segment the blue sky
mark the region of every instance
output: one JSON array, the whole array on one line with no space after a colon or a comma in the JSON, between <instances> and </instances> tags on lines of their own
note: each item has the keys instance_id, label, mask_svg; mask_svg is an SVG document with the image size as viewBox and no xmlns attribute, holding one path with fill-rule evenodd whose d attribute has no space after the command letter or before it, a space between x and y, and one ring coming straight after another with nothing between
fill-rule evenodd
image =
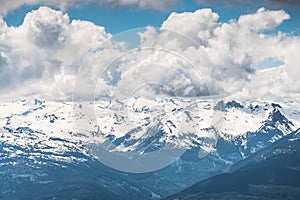
<instances>
[{"instance_id":1,"label":"blue sky","mask_svg":"<svg viewBox=\"0 0 300 200\"><path fill-rule=\"evenodd\" d=\"M146 8L139 8L131 6L110 7L91 4L78 5L67 8L65 12L67 12L71 19L78 19L91 21L98 25L104 26L108 32L114 34L131 29L144 27L148 25L159 27L162 23L169 15L172 12L178 12L193 11L198 9L210 7L219 14L221 22L227 21L231 19L237 19L242 14L254 13L259 8L263 6L268 9L283 9L291 16L290 20L286 21L279 27L276 29L296 35L300 35L300 6L294 6L274 7L268 4L246 3L229 4L219 3L206 4L204 3L200 4L193 1L187 1L187 3L182 3L162 11ZM26 13L39 7L39 5L33 6L23 6L11 11L4 17L8 25L16 26L21 24Z\"/></svg>"}]
</instances>

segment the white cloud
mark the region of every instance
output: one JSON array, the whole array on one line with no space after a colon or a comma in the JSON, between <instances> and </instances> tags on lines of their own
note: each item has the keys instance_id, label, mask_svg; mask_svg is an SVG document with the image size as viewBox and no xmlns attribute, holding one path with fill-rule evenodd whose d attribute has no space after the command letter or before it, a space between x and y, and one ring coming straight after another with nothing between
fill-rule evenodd
<instances>
[{"instance_id":1,"label":"white cloud","mask_svg":"<svg viewBox=\"0 0 300 200\"><path fill-rule=\"evenodd\" d=\"M213 32L215 28L216 28L218 24L217 21L219 17L218 14L214 13L211 9L201 9L203 10L198 10L194 12L174 13L171 14L168 18L162 25L161 29L171 30L174 31L179 32L185 35L190 37L200 43L205 45L209 39L213 36Z\"/></svg>"},{"instance_id":2,"label":"white cloud","mask_svg":"<svg viewBox=\"0 0 300 200\"><path fill-rule=\"evenodd\" d=\"M289 19L289 15L282 10L273 11L260 8L255 14L242 15L237 21L233 20L226 23L218 23L219 16L208 9L204 9L193 12L179 13L181 14L173 13L163 24L160 30L164 30L168 33L155 34L151 28L141 35L142 40L146 45L150 45L176 52L184 57L198 67L199 70L205 78L208 88L221 92L223 87L226 93L230 95L239 93L241 96L241 91L246 91L248 86L248 97L267 96L271 95L276 97L276 92L270 94L270 91L277 91L280 83L290 88L290 80L299 71L296 63L299 63L296 53L300 51L299 37L287 35L280 32L275 35L263 34L264 31L273 29L280 25L283 21ZM263 60L272 57L287 63L284 72L290 75L279 79L271 78L267 85L264 81L253 81L252 79L257 78L256 72L260 74L254 66ZM280 91L277 95L283 95L284 91L288 93L293 92L288 88L280 87ZM255 93L252 86L258 86L261 92ZM184 40L177 34L186 35ZM294 86L294 93L300 91ZM172 30L172 34L165 30ZM191 37L191 40L185 39ZM273 84L274 81L279 84Z\"/></svg>"},{"instance_id":3,"label":"white cloud","mask_svg":"<svg viewBox=\"0 0 300 200\"><path fill-rule=\"evenodd\" d=\"M244 15L242 16L238 19L238 23L240 27L244 29L257 31L264 30L270 30L275 28L279 25L285 20L289 19L290 17L287 13L282 10L277 11L273 11L267 10L264 8L259 8L255 14Z\"/></svg>"},{"instance_id":4,"label":"white cloud","mask_svg":"<svg viewBox=\"0 0 300 200\"><path fill-rule=\"evenodd\" d=\"M276 68L273 68L260 70L255 73L250 75L248 83L244 84L240 90L236 90L236 92L232 94L229 98L234 99L242 99L250 100L248 99L257 100L275 100L286 99L293 100L295 96L299 96L300 90L295 88L295 83L289 76L287 72L287 67L288 66L284 65Z\"/></svg>"},{"instance_id":5,"label":"white cloud","mask_svg":"<svg viewBox=\"0 0 300 200\"><path fill-rule=\"evenodd\" d=\"M58 11L54 11L46 7L41 7L38 11L34 11L27 14L24 20L24 22L21 28L23 28L25 33L27 37L26 40L33 40L33 43L39 47L44 48L60 48L66 45L68 42L69 37L67 29L69 24L69 16Z\"/></svg>"},{"instance_id":6,"label":"white cloud","mask_svg":"<svg viewBox=\"0 0 300 200\"><path fill-rule=\"evenodd\" d=\"M274 29L290 16L282 10L274 11L259 9L256 13L241 16L237 21L232 20L226 23L218 23L219 16L210 9L204 9L193 12L179 13L172 13L159 29L149 27L138 33L140 40L140 47L127 52L123 42L113 42L113 36L105 31L105 28L86 21L70 20L67 14L46 7L42 7L27 14L22 25L15 27L8 27L4 20L0 17L0 86L1 98L8 97L17 98L30 95L44 96L44 98L61 99L71 98L75 87L76 97L89 99L95 96L108 95L122 97L130 95L141 95L149 97L154 97L164 94L182 96L229 94L236 98L255 98L287 96L300 92L299 67L300 37L281 33L273 35L263 34L265 30ZM273 69L263 70L253 67L270 57L283 61L286 65ZM130 42L133 31L124 37Z\"/></svg>"},{"instance_id":7,"label":"white cloud","mask_svg":"<svg viewBox=\"0 0 300 200\"><path fill-rule=\"evenodd\" d=\"M63 98L72 93L79 66L84 59L89 49L97 47L108 47L110 44L111 35L105 32L104 28L89 22L83 22L76 20L70 21L68 15L61 13L63 12L53 10L47 7L42 7L37 10L28 13L25 18L23 24L18 27L7 27L3 21L1 22L0 43L1 55L0 59L1 75L2 84L0 86L1 93L9 93L11 90L13 94L25 95L36 94ZM68 87L63 86L68 83Z\"/></svg>"}]
</instances>

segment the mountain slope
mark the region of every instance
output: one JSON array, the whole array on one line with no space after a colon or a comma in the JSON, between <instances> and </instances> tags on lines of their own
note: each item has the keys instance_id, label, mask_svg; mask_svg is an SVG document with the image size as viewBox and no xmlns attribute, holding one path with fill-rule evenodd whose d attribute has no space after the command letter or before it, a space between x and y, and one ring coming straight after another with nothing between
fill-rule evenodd
<instances>
[{"instance_id":1,"label":"mountain slope","mask_svg":"<svg viewBox=\"0 0 300 200\"><path fill-rule=\"evenodd\" d=\"M228 134L215 129L209 129L218 136L213 143L209 139L204 140L206 144L211 145L212 152L205 152L203 157L203 145L199 145L199 147L194 147L187 151L175 162L158 172L167 177L183 188L215 175L223 173L228 171L232 165L246 158L261 149L267 147L282 137L293 131L294 124L286 118L279 110L276 106L270 105L269 109L270 111L265 119L259 123L262 125L255 131L249 131L239 135L235 136ZM231 112L241 112L232 106L238 103L226 103L228 104L223 103L221 109L229 112L225 118L234 118L228 114ZM248 112L258 112L268 108L256 106L255 108L250 108ZM233 121L238 124L243 119L237 118ZM222 105L222 103L218 103L217 106ZM239 110L241 105L237 104ZM173 175L175 171L176 176ZM232 111L229 109L235 109Z\"/></svg>"},{"instance_id":2,"label":"mountain slope","mask_svg":"<svg viewBox=\"0 0 300 200\"><path fill-rule=\"evenodd\" d=\"M0 193L4 199L11 195L29 197L35 193L46 198L50 196L58 198L61 191L77 191L72 193L82 196L102 192L117 199L120 195L133 199L157 199L179 191L199 181L227 171L234 164L253 154L260 149L269 146L277 140L288 134L298 126L297 121L287 119L283 112L292 113L290 109L284 109L275 104L263 102L220 102L216 105L206 99L159 99L147 100L135 97L128 102L124 100L87 102L47 102L39 100L24 100L0 104L0 173L2 180ZM129 163L118 162L119 165L108 166L104 165L91 148L95 143L106 151L116 153L131 159L132 155L137 157L153 152L160 152L167 144L171 146L170 153L177 149L182 150L183 154L178 156L176 160L163 168L153 172L138 174L117 171L121 165L125 166ZM160 160L155 158L153 162L160 163Z\"/></svg>"},{"instance_id":3,"label":"mountain slope","mask_svg":"<svg viewBox=\"0 0 300 200\"><path fill-rule=\"evenodd\" d=\"M227 198L238 199L242 198L247 199L300 199L300 130L298 130L293 133L281 139L273 144L269 147L260 151L246 159L234 165L229 173L221 174L198 183L183 191L178 194L166 199L229 199Z\"/></svg>"},{"instance_id":4,"label":"mountain slope","mask_svg":"<svg viewBox=\"0 0 300 200\"><path fill-rule=\"evenodd\" d=\"M163 195L169 194L170 192L178 190L174 184L167 180L162 179L161 177L152 173L144 174L132 174L120 172L104 165L97 160L89 156L83 154L70 148L68 152L64 152L63 156L53 152L45 153L42 148L36 149L27 149L3 143L0 146L1 157L0 161L1 165L0 179L2 180L0 184L0 199L33 199L33 197L37 199L96 199L147 199L158 198ZM167 183L170 187L166 190L158 187ZM68 142L64 142L62 145L68 148ZM152 186L157 182L156 188Z\"/></svg>"}]
</instances>

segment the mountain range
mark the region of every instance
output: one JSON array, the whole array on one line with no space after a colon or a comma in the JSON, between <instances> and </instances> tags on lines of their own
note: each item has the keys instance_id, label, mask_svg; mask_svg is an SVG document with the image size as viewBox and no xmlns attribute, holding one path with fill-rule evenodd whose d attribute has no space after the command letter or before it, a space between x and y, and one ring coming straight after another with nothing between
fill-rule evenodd
<instances>
[{"instance_id":1,"label":"mountain range","mask_svg":"<svg viewBox=\"0 0 300 200\"><path fill-rule=\"evenodd\" d=\"M176 195L170 197L165 199L183 199L187 200L192 199L283 199L300 199L300 128L298 130L286 136L275 142L267 148L261 150L242 161L232 166L229 172L218 175L197 183Z\"/></svg>"},{"instance_id":2,"label":"mountain range","mask_svg":"<svg viewBox=\"0 0 300 200\"><path fill-rule=\"evenodd\" d=\"M0 199L155 199L159 199L179 192L184 189L183 194L195 195L193 191L199 191L205 193L200 181L226 176L228 172L233 173L247 167L253 166L252 161L258 156L260 151L270 151L281 141L293 141L297 142L296 131L300 123L300 113L297 109L297 104L291 101L282 103L252 101L244 102L191 98L144 99L137 97L124 100L98 100L94 102L60 102L32 99L0 103L0 175L1 179L0 188ZM221 192L236 192L242 195L253 195L244 184L239 191L226 190L222 191L216 190L208 194L217 195ZM259 188L254 185L251 191L266 192L273 190L269 188ZM268 184L262 180L261 184ZM192 185L192 189L185 189Z\"/></svg>"}]
</instances>

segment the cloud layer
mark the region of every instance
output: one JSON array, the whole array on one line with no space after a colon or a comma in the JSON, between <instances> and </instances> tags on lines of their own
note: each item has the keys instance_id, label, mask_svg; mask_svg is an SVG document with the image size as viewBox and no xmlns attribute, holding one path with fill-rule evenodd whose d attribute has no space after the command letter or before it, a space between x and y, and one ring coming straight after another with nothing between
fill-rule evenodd
<instances>
[{"instance_id":1,"label":"cloud layer","mask_svg":"<svg viewBox=\"0 0 300 200\"><path fill-rule=\"evenodd\" d=\"M24 5L42 5L53 6L60 9L64 10L69 7L71 6L90 3L93 3L100 6L108 6L112 7L127 6L136 6L140 8L148 8L158 10L163 10L177 4L178 0L162 0L164 1L158 0L50 0L52 1L44 0L20 0L16 1L6 0L0 0L0 14L5 15L11 11L12 11Z\"/></svg>"},{"instance_id":2,"label":"cloud layer","mask_svg":"<svg viewBox=\"0 0 300 200\"><path fill-rule=\"evenodd\" d=\"M31 6L32 5L43 5L55 7L64 10L72 6L76 5L92 3L101 6L117 7L124 6L133 6L141 8L145 8L159 10L165 10L176 5L179 5L183 2L180 0L50 0L52 1L44 0L20 0L16 1L6 0L0 0L0 14L5 15L10 12L22 6L27 5ZM273 8L283 8L293 6L300 6L300 0L284 0L286 1L278 0L265 0L261 1L255 0L256 1L244 0L227 0L223 1L217 0L195 0L196 2L203 3L224 3L229 5L233 5L245 3L255 3L259 5L266 6Z\"/></svg>"},{"instance_id":3,"label":"cloud layer","mask_svg":"<svg viewBox=\"0 0 300 200\"><path fill-rule=\"evenodd\" d=\"M278 0L198 0L199 3L224 3L228 5L244 4L244 3L248 4L250 3L254 3L260 5L264 5L269 7L278 8L283 8L293 6L300 6L300 1L298 0L284 0L286 1Z\"/></svg>"},{"instance_id":4,"label":"cloud layer","mask_svg":"<svg viewBox=\"0 0 300 200\"><path fill-rule=\"evenodd\" d=\"M218 14L209 9L198 10L194 12L172 13L159 29L148 27L144 30L128 32L116 41L116 37L106 32L105 28L86 21L70 20L67 14L45 7L29 12L26 16L22 25L15 27L8 27L4 20L0 17L0 86L1 98L20 98L33 95L51 99L65 99L72 98L75 89L76 97L88 99L103 96L127 97L137 95L149 97L154 97L163 95L184 96L230 95L235 98L273 98L294 96L300 94L299 67L300 37L279 32L275 34L265 34L264 32L275 28L289 18L288 14L282 10L274 11L261 8L256 13L240 16L238 20L232 20L226 23L220 23ZM264 61L270 58L279 60L285 65L275 68L260 70ZM134 49L128 49L126 42L130 42L133 34L138 34L139 46Z\"/></svg>"}]
</instances>

